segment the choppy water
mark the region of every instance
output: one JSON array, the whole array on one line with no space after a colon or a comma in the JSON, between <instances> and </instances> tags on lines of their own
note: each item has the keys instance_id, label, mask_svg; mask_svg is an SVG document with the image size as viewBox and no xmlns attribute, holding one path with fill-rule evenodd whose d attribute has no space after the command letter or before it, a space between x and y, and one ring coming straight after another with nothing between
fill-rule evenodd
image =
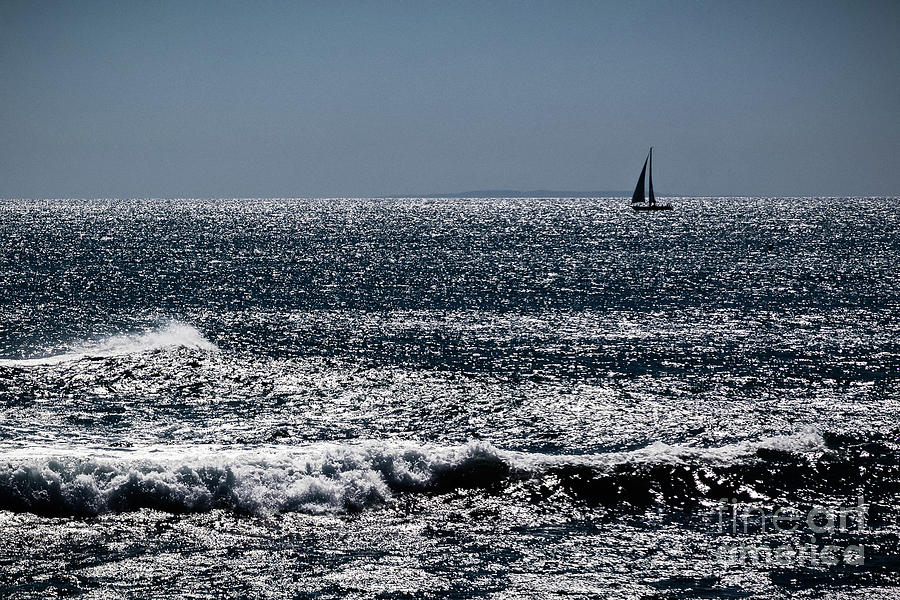
<instances>
[{"instance_id":1,"label":"choppy water","mask_svg":"<svg viewBox=\"0 0 900 600\"><path fill-rule=\"evenodd\" d=\"M639 214L612 200L0 200L0 591L4 596L169 597L548 597L896 597L900 574L900 317L900 213L896 199L826 198L680 199L669 213ZM780 531L733 519L733 510L765 511L853 506L867 519L840 529ZM724 561L731 548L779 548L814 548L821 559ZM863 564L821 561L827 546L864 548Z\"/></svg>"}]
</instances>

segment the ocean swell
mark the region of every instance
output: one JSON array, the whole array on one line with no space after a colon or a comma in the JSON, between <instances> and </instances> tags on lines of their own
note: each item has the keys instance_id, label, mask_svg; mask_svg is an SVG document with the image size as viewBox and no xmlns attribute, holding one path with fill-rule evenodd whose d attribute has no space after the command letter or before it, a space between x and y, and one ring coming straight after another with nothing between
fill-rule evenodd
<instances>
[{"instance_id":1,"label":"ocean swell","mask_svg":"<svg viewBox=\"0 0 900 600\"><path fill-rule=\"evenodd\" d=\"M517 491L523 500L540 503L564 494L577 502L624 510L660 505L679 510L729 497L744 501L811 498L817 493L849 493L864 486L870 496L897 494L898 453L884 441L853 442L807 433L715 448L654 445L634 452L568 456L503 451L481 441L453 447L381 442L350 444L318 444L305 447L270 446L253 448L186 446L132 450L41 448L16 448L0 454L0 508L49 515L93 515L150 508L176 513L222 509L262 515L284 512L329 513L352 512L385 505L398 493L443 493L464 488L480 488L492 493Z\"/></svg>"}]
</instances>

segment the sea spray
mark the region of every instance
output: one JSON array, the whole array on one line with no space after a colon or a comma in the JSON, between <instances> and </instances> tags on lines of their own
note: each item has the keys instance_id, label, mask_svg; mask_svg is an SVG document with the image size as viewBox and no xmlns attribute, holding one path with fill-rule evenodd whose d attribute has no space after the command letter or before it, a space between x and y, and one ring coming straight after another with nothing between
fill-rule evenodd
<instances>
[{"instance_id":1,"label":"sea spray","mask_svg":"<svg viewBox=\"0 0 900 600\"><path fill-rule=\"evenodd\" d=\"M114 357L180 347L210 352L218 351L217 347L203 336L195 327L179 321L169 320L157 326L138 331L107 336L94 340L84 340L73 342L66 351L46 356L23 359L0 359L0 367L20 367L49 366L82 359Z\"/></svg>"}]
</instances>

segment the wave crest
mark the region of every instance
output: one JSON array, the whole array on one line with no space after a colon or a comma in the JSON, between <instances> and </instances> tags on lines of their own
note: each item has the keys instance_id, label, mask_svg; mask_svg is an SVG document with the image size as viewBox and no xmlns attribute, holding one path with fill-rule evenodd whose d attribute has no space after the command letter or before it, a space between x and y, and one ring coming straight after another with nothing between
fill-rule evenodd
<instances>
[{"instance_id":1,"label":"wave crest","mask_svg":"<svg viewBox=\"0 0 900 600\"><path fill-rule=\"evenodd\" d=\"M734 497L743 501L849 493L865 486L869 495L891 497L900 492L900 462L896 448L884 440L852 441L809 433L712 448L654 445L633 452L566 456L503 451L481 441L454 447L425 446L406 443L319 444L307 447L273 446L237 449L230 447L173 447L132 450L51 449L19 448L2 454L6 467L0 466L0 509L51 515L92 515L149 508L176 513L222 509L255 514L287 512L326 513L354 512L386 504L395 493L443 493L471 487L511 495L532 503L553 502L562 497L615 510L639 510L656 504L681 509Z\"/></svg>"},{"instance_id":2,"label":"wave crest","mask_svg":"<svg viewBox=\"0 0 900 600\"><path fill-rule=\"evenodd\" d=\"M386 503L394 491L439 491L459 487L484 486L508 474L508 464L492 446L475 443L457 448L428 449L423 447L370 444L361 446L321 445L303 449L265 448L246 450L198 448L150 449L142 451L103 451L96 455L83 451L23 448L6 455L7 465L0 468L0 508L52 515L92 515L149 508L172 512L191 512L222 508L257 514L297 511L310 513L351 512Z\"/></svg>"},{"instance_id":3,"label":"wave crest","mask_svg":"<svg viewBox=\"0 0 900 600\"><path fill-rule=\"evenodd\" d=\"M217 347L203 336L197 329L187 323L171 320L161 325L138 332L107 336L99 340L78 342L72 345L70 351L45 357L22 359L0 359L0 366L17 367L48 366L85 359L114 357L179 347L210 352L218 351Z\"/></svg>"}]
</instances>

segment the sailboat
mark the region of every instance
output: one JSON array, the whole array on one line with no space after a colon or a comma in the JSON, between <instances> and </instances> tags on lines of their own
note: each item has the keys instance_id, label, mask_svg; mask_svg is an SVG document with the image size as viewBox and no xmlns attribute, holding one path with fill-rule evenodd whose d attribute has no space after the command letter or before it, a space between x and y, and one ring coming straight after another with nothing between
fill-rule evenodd
<instances>
[{"instance_id":1,"label":"sailboat","mask_svg":"<svg viewBox=\"0 0 900 600\"><path fill-rule=\"evenodd\" d=\"M672 210L671 204L657 204L653 189L652 176L652 147L651 147L642 169L632 197L631 204L632 208L636 211ZM649 164L649 199L645 198L644 192L645 182L645 175L648 169Z\"/></svg>"}]
</instances>

